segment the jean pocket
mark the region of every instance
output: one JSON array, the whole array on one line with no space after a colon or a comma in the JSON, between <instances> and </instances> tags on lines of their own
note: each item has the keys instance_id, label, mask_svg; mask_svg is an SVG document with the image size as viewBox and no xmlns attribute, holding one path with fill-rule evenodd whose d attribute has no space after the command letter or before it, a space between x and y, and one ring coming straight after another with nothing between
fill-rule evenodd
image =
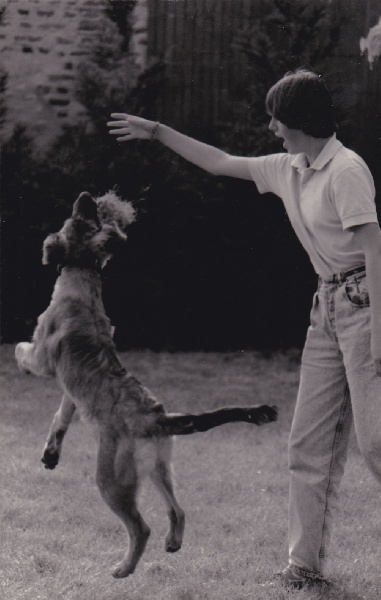
<instances>
[{"instance_id":1,"label":"jean pocket","mask_svg":"<svg viewBox=\"0 0 381 600\"><path fill-rule=\"evenodd\" d=\"M317 323L318 317L319 297L319 291L315 292L315 293L313 297L312 306L310 312L310 322L311 326L313 326Z\"/></svg>"},{"instance_id":2,"label":"jean pocket","mask_svg":"<svg viewBox=\"0 0 381 600\"><path fill-rule=\"evenodd\" d=\"M352 306L356 307L361 308L369 307L369 295L366 277L365 273L362 275L353 277L346 281L345 288L345 294L346 298Z\"/></svg>"}]
</instances>

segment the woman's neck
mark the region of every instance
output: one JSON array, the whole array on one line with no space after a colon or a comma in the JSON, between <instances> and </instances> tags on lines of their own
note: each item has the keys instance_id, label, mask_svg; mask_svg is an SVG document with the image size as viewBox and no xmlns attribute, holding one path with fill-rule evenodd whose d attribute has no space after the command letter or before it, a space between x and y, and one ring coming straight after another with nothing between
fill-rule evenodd
<instances>
[{"instance_id":1,"label":"woman's neck","mask_svg":"<svg viewBox=\"0 0 381 600\"><path fill-rule=\"evenodd\" d=\"M308 162L309 166L311 166L319 155L329 140L331 138L314 138L310 136L306 136L305 143L305 149L304 151L306 155Z\"/></svg>"}]
</instances>

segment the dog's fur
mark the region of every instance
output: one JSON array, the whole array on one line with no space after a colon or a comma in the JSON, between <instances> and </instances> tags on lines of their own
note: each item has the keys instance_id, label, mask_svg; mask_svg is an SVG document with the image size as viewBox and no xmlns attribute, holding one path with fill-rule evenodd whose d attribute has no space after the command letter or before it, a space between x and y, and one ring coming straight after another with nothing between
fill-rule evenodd
<instances>
[{"instance_id":1,"label":"dog's fur","mask_svg":"<svg viewBox=\"0 0 381 600\"><path fill-rule=\"evenodd\" d=\"M133 572L144 550L150 530L137 509L136 499L138 487L144 472L150 476L163 496L168 509L170 528L165 541L165 549L172 553L181 547L184 528L184 513L174 495L171 474L172 436L207 430L215 426L234 421L245 421L260 425L277 419L276 408L264 405L246 408L227 408L194 415L166 413L163 407L145 387L125 370L118 358L112 338L112 327L102 304L100 271L104 264L126 239L123 229L134 219L134 211L129 203L122 202L111 194L96 201L84 191L75 202L72 215L57 234L50 235L44 242L43 263L57 265L61 270L48 308L39 318L31 343L23 342L16 346L16 358L22 371L44 376L55 376L64 393L60 408L55 416L44 448L42 460L47 468L52 469L58 464L63 439L76 408L93 423L99 437L96 481L102 496L111 509L121 518L127 529L130 539L129 550L113 572L115 577L125 577Z\"/></svg>"}]
</instances>

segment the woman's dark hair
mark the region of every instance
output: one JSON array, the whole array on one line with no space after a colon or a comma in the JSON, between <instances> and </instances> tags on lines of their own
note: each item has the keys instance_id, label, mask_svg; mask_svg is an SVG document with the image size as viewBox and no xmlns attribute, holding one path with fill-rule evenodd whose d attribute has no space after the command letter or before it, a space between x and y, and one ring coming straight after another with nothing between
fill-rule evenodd
<instances>
[{"instance_id":1,"label":"woman's dark hair","mask_svg":"<svg viewBox=\"0 0 381 600\"><path fill-rule=\"evenodd\" d=\"M337 129L334 117L334 109L331 95L322 77L308 68L303 67L287 74L269 89L266 99L266 109L268 113L291 129L300 130L306 134L316 138L326 138L331 136Z\"/></svg>"}]
</instances>

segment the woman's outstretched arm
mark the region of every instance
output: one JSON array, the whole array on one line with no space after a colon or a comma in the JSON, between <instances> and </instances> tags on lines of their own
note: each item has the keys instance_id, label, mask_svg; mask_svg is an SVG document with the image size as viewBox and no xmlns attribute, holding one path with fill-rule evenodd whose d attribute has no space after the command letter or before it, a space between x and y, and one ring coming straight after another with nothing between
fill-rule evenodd
<instances>
[{"instance_id":1,"label":"woman's outstretched arm","mask_svg":"<svg viewBox=\"0 0 381 600\"><path fill-rule=\"evenodd\" d=\"M107 123L110 129L110 134L116 136L117 141L122 142L139 139L144 140L157 140L187 160L214 175L229 176L244 179L251 179L249 171L247 158L233 156L217 148L204 143L187 136L163 124L124 113L111 113L112 120Z\"/></svg>"}]
</instances>

